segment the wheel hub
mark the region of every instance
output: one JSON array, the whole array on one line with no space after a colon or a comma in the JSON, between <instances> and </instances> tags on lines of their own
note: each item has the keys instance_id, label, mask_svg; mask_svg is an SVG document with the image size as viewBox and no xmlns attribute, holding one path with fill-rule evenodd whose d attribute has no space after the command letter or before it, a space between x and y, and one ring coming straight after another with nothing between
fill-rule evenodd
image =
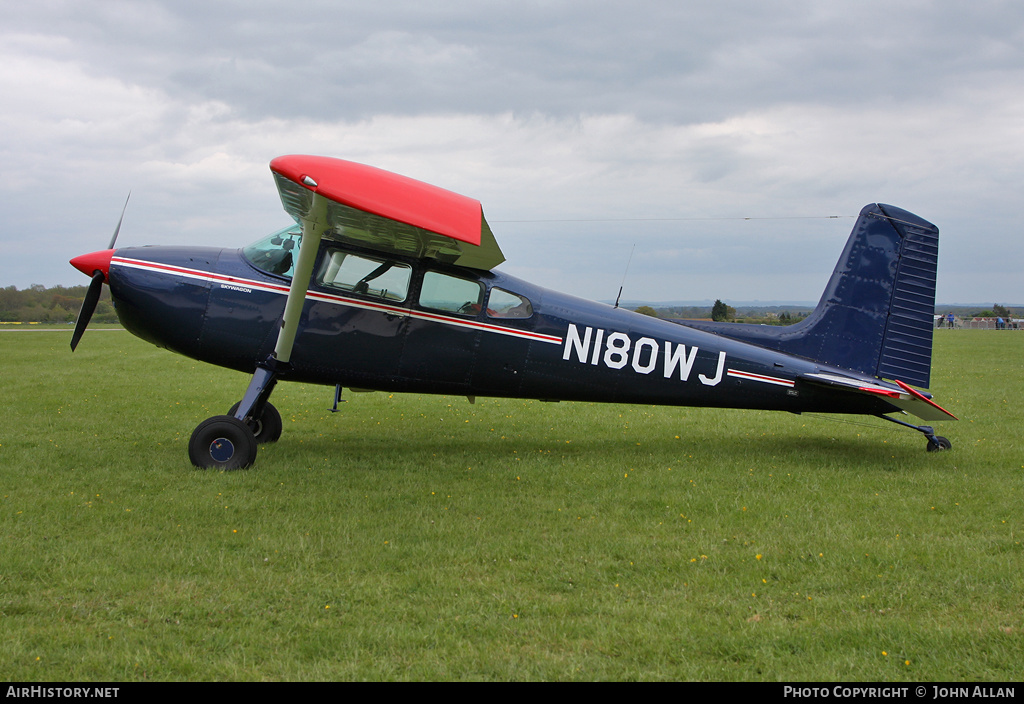
<instances>
[{"instance_id":1,"label":"wheel hub","mask_svg":"<svg viewBox=\"0 0 1024 704\"><path fill-rule=\"evenodd\" d=\"M227 462L234 456L235 450L233 443L226 438L217 438L210 444L210 456L217 462Z\"/></svg>"}]
</instances>

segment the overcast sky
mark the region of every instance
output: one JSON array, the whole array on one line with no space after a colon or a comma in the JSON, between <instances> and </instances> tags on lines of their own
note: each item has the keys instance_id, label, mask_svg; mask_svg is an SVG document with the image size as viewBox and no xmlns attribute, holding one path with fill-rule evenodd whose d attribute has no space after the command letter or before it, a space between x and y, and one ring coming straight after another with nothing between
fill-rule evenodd
<instances>
[{"instance_id":1,"label":"overcast sky","mask_svg":"<svg viewBox=\"0 0 1024 704\"><path fill-rule=\"evenodd\" d=\"M900 205L940 227L939 302L1024 303L1024 244L1017 209L1024 193L1024 2L759 0L584 2L383 1L351 2L35 0L5 4L0 27L0 243L5 269L0 285L87 283L66 261L74 255L106 247L129 189L132 197L118 243L241 246L288 223L267 166L274 156L292 153L329 155L389 169L479 199L508 260L502 270L585 298L614 299L630 259L625 298L651 300L818 300L860 208L871 201Z\"/></svg>"}]
</instances>

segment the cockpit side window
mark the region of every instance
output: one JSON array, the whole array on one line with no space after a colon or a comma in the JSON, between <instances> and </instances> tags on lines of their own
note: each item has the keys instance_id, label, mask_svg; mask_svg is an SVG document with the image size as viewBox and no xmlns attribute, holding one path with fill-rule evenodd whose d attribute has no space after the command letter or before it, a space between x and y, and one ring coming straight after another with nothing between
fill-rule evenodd
<instances>
[{"instance_id":1,"label":"cockpit side window","mask_svg":"<svg viewBox=\"0 0 1024 704\"><path fill-rule=\"evenodd\" d=\"M487 307L487 315L492 318L515 319L523 319L531 317L533 313L532 305L529 300L520 295L496 287L491 289Z\"/></svg>"},{"instance_id":2,"label":"cockpit side window","mask_svg":"<svg viewBox=\"0 0 1024 704\"><path fill-rule=\"evenodd\" d=\"M298 255L299 244L301 240L301 229L299 225L292 225L268 236L242 249L242 253L252 265L261 270L276 275L291 278L294 270L294 263Z\"/></svg>"},{"instance_id":3,"label":"cockpit side window","mask_svg":"<svg viewBox=\"0 0 1024 704\"><path fill-rule=\"evenodd\" d=\"M407 297L412 270L409 265L397 262L339 250L332 250L324 259L316 280L322 285L351 293L394 302L403 302Z\"/></svg>"}]
</instances>

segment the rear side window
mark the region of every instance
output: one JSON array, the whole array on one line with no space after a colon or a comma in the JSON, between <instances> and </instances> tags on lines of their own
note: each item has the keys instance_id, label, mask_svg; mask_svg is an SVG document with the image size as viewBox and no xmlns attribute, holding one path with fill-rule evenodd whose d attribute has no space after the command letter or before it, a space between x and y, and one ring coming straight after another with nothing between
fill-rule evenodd
<instances>
[{"instance_id":1,"label":"rear side window","mask_svg":"<svg viewBox=\"0 0 1024 704\"><path fill-rule=\"evenodd\" d=\"M466 315L475 315L480 312L483 296L483 288L479 282L460 278L437 272L428 271L424 277L419 299L420 306L435 310Z\"/></svg>"},{"instance_id":2,"label":"rear side window","mask_svg":"<svg viewBox=\"0 0 1024 704\"><path fill-rule=\"evenodd\" d=\"M533 312L532 305L529 300L522 296L499 288L492 288L487 307L487 316L494 318L501 318L522 319L531 317Z\"/></svg>"},{"instance_id":3,"label":"rear side window","mask_svg":"<svg viewBox=\"0 0 1024 704\"><path fill-rule=\"evenodd\" d=\"M320 284L346 292L393 302L403 302L407 297L412 270L409 265L384 259L379 259L359 254L335 250L323 262L317 279Z\"/></svg>"}]
</instances>

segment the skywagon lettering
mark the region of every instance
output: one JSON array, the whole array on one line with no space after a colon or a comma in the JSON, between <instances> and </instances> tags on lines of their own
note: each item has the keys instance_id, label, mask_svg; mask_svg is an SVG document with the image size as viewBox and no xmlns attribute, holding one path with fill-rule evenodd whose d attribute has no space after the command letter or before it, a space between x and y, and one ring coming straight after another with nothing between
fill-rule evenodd
<instances>
[{"instance_id":1,"label":"skywagon lettering","mask_svg":"<svg viewBox=\"0 0 1024 704\"><path fill-rule=\"evenodd\" d=\"M662 348L654 338L643 337L635 342L624 332L608 332L599 328L585 327L582 336L575 324L569 324L564 343L563 360L568 361L575 355L575 362L596 366L601 363L609 368L618 370L630 365L635 372L648 375L660 368L665 379L675 378L676 373L680 381L688 381L698 353L698 347L664 341ZM715 386L722 380L725 368L726 352L721 350L718 354L717 367L713 376L697 374L701 383L708 386Z\"/></svg>"}]
</instances>

